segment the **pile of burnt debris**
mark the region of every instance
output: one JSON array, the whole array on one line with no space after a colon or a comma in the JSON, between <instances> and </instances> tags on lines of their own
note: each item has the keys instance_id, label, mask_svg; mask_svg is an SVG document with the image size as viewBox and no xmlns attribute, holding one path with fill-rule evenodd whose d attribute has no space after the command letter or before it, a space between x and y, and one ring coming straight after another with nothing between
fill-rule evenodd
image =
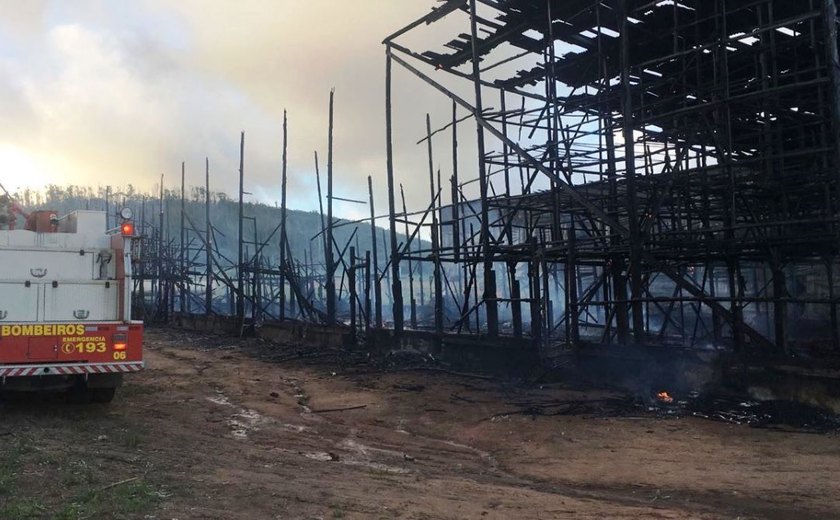
<instances>
[{"instance_id":1,"label":"pile of burnt debris","mask_svg":"<svg viewBox=\"0 0 840 520\"><path fill-rule=\"evenodd\" d=\"M625 394L595 399L539 400L511 402L505 403L512 408L487 418L492 420L511 415L523 415L532 417L569 415L595 417L648 418L676 419L686 417L697 417L727 423L789 432L820 433L840 432L840 416L810 405L782 400L762 401L746 400L734 395L708 395L692 392L681 398L676 398L664 391L646 395Z\"/></svg>"},{"instance_id":2,"label":"pile of burnt debris","mask_svg":"<svg viewBox=\"0 0 840 520\"><path fill-rule=\"evenodd\" d=\"M749 400L737 395L689 393L681 399L672 398L667 392L660 392L647 402L640 402L639 406L644 408L648 412L664 416L692 416L735 424L743 424L758 428L821 433L840 431L840 416L823 409L803 403L783 400Z\"/></svg>"}]
</instances>

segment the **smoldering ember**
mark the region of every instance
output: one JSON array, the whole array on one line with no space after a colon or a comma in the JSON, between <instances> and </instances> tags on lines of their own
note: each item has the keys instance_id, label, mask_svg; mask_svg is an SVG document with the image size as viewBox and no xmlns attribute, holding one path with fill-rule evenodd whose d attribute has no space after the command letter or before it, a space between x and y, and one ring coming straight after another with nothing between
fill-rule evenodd
<instances>
[{"instance_id":1,"label":"smoldering ember","mask_svg":"<svg viewBox=\"0 0 840 520\"><path fill-rule=\"evenodd\" d=\"M35 24L0 25L0 86L34 104L53 126L59 105L91 106L94 95L69 88L73 77L97 78L108 91L126 87L102 71L114 60L126 60L151 83L200 72L209 83L181 81L171 95L224 115L237 131L196 134L203 160L178 159L138 188L111 172L85 179L56 171L48 186L29 185L8 150L62 143L15 118L19 111L0 103L14 132L33 136L0 137L0 266L0 519L278 519L295 518L510 519L840 519L840 284L840 61L837 0L419 0L396 7L380 0L299 3L251 1L236 9L213 1L196 9L87 3L72 13L47 0ZM109 40L77 32L91 23L112 23L120 45L41 91L22 78L55 62L24 62L41 29L56 26L48 41L93 46ZM303 95L276 111L268 101L294 92L272 73L291 50L310 65L279 79L320 94L314 123ZM218 98L211 84L249 73L239 51L265 60L247 88ZM269 11L284 19L299 16L323 46L278 29L263 39ZM110 158L141 155L118 152L99 116L59 124L89 128ZM378 60L370 67L363 43L343 40L338 20L366 34ZM251 111L282 137L270 145L244 124ZM217 52L193 62L203 40L218 42L230 77L216 68ZM120 113L144 96L113 105L113 120L144 137ZM398 16L399 22L377 34L371 22ZM60 96L50 110L39 104L48 91ZM258 109L216 110L230 100ZM70 146L61 160L37 164L72 164ZM319 81L340 76L342 89ZM324 50L344 48L341 61Z\"/></svg>"}]
</instances>

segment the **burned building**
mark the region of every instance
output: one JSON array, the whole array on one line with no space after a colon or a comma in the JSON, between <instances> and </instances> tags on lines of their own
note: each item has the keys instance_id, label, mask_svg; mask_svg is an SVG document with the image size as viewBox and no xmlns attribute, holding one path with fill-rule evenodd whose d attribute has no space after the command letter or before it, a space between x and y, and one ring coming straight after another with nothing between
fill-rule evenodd
<instances>
[{"instance_id":1,"label":"burned building","mask_svg":"<svg viewBox=\"0 0 840 520\"><path fill-rule=\"evenodd\" d=\"M840 71L835 0L728 0L449 0L386 39L386 111L395 329L404 327L403 309L410 297L399 282L400 263L409 255L432 266L442 280L434 292L437 332L480 332L484 337L529 336L544 347L583 348L593 344L656 345L720 349L769 358L794 356L839 357L837 272L840 157ZM430 229L431 249L407 253L397 245L397 225L403 217L393 201L399 174L393 169L392 110L391 74L399 66L452 102L452 122L428 134L428 138L476 139L476 175L469 179L454 160L448 182L430 174L434 202L415 224ZM403 43L410 33L444 22L460 31L453 39L414 49ZM479 197L466 199L459 186L478 181ZM443 320L442 308L454 305L462 311L458 321Z\"/></svg>"}]
</instances>

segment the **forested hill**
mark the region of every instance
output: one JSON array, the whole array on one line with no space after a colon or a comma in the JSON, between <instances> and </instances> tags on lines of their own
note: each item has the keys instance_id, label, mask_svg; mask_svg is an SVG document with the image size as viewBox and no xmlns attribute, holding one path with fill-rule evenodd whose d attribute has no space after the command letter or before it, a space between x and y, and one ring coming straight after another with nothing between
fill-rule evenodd
<instances>
[{"instance_id":1,"label":"forested hill","mask_svg":"<svg viewBox=\"0 0 840 520\"><path fill-rule=\"evenodd\" d=\"M79 209L106 210L106 189L72 186L65 187L50 185L42 191L26 190L12 194L27 210L50 209L62 214ZM276 264L279 258L279 249L281 208L259 203L244 203L244 236L249 253L254 251L253 242L268 243L261 253L265 260ZM161 203L159 194L140 193L130 186L124 187L112 187L107 197L109 201L110 226L116 226L118 209L129 205L134 211L138 231L145 229L147 236L159 227ZM321 229L321 218L318 212L287 210L287 232L290 248L296 260L301 262L313 254L316 263L323 262L323 240L319 233ZM210 192L210 216L217 248L229 260L237 257L238 218L238 202L223 193ZM358 256L363 256L366 250L372 250L370 224L366 222L356 225L335 217L334 239L340 252L351 239L350 245L356 247ZM190 227L190 220L203 235L205 227L205 194L203 188L190 188L185 197L187 240L190 247L197 250L202 241ZM180 190L165 190L163 200L164 226L167 240L176 245L180 242ZM388 254L386 229L376 228L377 244L380 268L387 262ZM400 235L399 242L404 243L405 237ZM414 248L420 247L415 241Z\"/></svg>"}]
</instances>

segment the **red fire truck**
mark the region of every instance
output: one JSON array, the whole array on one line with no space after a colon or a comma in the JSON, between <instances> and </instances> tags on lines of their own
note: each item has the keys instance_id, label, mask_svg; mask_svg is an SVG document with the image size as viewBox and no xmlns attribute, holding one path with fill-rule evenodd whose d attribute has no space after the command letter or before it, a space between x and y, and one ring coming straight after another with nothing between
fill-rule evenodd
<instances>
[{"instance_id":1,"label":"red fire truck","mask_svg":"<svg viewBox=\"0 0 840 520\"><path fill-rule=\"evenodd\" d=\"M121 212L122 222L118 228L106 230L106 213L99 211L75 211L61 218L54 211L37 211L27 214L16 204L5 204L9 211L1 219L8 229L0 230L0 382L2 389L18 391L70 389L96 402L111 402L124 373L139 371L144 367L142 353L143 321L131 321L132 240L135 233L128 207ZM16 213L25 217L24 229L15 229Z\"/></svg>"}]
</instances>

